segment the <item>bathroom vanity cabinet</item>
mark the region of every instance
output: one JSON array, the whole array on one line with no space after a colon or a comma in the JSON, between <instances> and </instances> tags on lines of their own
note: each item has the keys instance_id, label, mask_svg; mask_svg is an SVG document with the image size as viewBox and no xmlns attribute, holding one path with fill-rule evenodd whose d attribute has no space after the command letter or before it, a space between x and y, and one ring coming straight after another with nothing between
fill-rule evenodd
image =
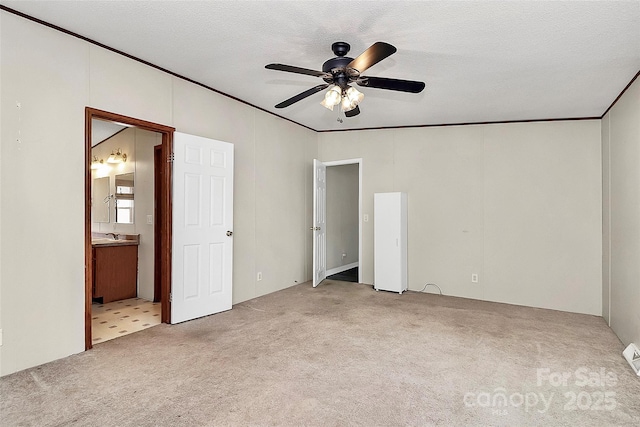
<instances>
[{"instance_id":1,"label":"bathroom vanity cabinet","mask_svg":"<svg viewBox=\"0 0 640 427\"><path fill-rule=\"evenodd\" d=\"M138 250L138 246L137 242L127 243L114 243L112 244L94 244L92 248L93 256L93 298L103 298L103 303L137 297Z\"/></svg>"}]
</instances>

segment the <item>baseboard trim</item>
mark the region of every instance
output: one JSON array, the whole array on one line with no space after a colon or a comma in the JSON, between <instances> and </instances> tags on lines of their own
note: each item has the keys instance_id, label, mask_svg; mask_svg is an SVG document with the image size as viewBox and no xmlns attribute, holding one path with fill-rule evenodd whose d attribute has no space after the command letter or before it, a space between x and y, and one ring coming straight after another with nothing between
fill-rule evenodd
<instances>
[{"instance_id":1,"label":"baseboard trim","mask_svg":"<svg viewBox=\"0 0 640 427\"><path fill-rule=\"evenodd\" d=\"M326 271L326 277L349 270L353 268L359 267L359 262L355 262L353 263L337 267Z\"/></svg>"}]
</instances>

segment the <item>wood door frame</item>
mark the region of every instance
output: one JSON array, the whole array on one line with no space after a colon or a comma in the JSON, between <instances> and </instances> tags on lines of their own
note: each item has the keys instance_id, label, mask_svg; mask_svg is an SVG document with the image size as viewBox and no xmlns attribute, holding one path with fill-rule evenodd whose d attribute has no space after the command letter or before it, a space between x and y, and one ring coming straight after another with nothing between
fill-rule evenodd
<instances>
[{"instance_id":1,"label":"wood door frame","mask_svg":"<svg viewBox=\"0 0 640 427\"><path fill-rule=\"evenodd\" d=\"M171 226L172 208L171 185L173 142L173 135L175 128L126 116L89 107L85 107L85 114L85 350L92 349L92 317L91 313L92 305L92 284L93 280L91 230L91 187L92 183L91 174L91 149L92 120L95 119L116 122L159 133L162 135L162 158L166 159L162 187L163 198L162 203L163 216L161 226L161 260L162 268L161 303L161 322L170 324L170 312L171 258L172 228Z\"/></svg>"},{"instance_id":2,"label":"wood door frame","mask_svg":"<svg viewBox=\"0 0 640 427\"><path fill-rule=\"evenodd\" d=\"M162 236L163 204L164 197L162 193L163 188L162 185L163 173L164 171L161 166L165 163L162 162L162 145L154 146L154 302L162 302L162 285L161 281L162 275Z\"/></svg>"}]
</instances>

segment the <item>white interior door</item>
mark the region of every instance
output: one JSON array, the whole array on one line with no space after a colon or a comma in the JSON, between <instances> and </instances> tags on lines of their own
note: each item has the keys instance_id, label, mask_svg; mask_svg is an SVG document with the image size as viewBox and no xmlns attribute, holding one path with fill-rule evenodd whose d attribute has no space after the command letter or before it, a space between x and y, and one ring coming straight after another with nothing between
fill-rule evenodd
<instances>
[{"instance_id":1,"label":"white interior door","mask_svg":"<svg viewBox=\"0 0 640 427\"><path fill-rule=\"evenodd\" d=\"M316 287L320 282L326 278L326 165L314 158L314 166L313 211L313 287Z\"/></svg>"},{"instance_id":2,"label":"white interior door","mask_svg":"<svg viewBox=\"0 0 640 427\"><path fill-rule=\"evenodd\" d=\"M233 201L233 144L175 132L174 138L173 189L173 223L171 310L171 323L177 323L231 309L232 305Z\"/></svg>"}]
</instances>

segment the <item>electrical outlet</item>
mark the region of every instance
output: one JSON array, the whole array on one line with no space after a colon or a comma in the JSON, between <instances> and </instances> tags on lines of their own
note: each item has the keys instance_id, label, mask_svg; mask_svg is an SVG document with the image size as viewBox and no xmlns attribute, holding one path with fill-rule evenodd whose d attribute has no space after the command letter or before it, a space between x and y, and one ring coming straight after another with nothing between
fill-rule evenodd
<instances>
[{"instance_id":1,"label":"electrical outlet","mask_svg":"<svg viewBox=\"0 0 640 427\"><path fill-rule=\"evenodd\" d=\"M262 272L258 272L257 275L257 281L261 281L262 279Z\"/></svg>"},{"instance_id":2,"label":"electrical outlet","mask_svg":"<svg viewBox=\"0 0 640 427\"><path fill-rule=\"evenodd\" d=\"M479 279L478 281L478 274L472 274L471 277L471 282L474 283L478 283Z\"/></svg>"},{"instance_id":3,"label":"electrical outlet","mask_svg":"<svg viewBox=\"0 0 640 427\"><path fill-rule=\"evenodd\" d=\"M364 222L368 222L369 220L369 216L368 214L364 214Z\"/></svg>"}]
</instances>

